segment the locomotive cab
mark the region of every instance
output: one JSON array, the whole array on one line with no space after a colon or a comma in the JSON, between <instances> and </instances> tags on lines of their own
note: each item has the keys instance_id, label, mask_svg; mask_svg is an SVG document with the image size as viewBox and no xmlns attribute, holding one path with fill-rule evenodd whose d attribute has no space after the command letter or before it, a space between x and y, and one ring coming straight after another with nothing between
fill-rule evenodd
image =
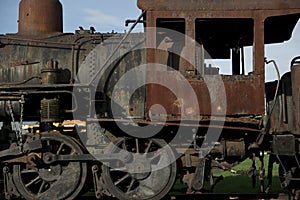
<instances>
[{"instance_id":1,"label":"locomotive cab","mask_svg":"<svg viewBox=\"0 0 300 200\"><path fill-rule=\"evenodd\" d=\"M289 188L291 180L284 174L294 167L299 168L299 162L296 153L298 148L297 129L297 107L298 103L297 96L298 92L293 88L298 88L297 79L297 65L294 60L292 67L292 72L284 76L274 84L265 83L265 65L270 63L265 58L265 44L282 43L290 39L293 31L299 19L299 4L294 1L283 2L279 1L249 2L241 2L234 6L234 3L217 2L167 1L158 1L138 0L138 6L145 11L146 27L155 27L157 30L156 34L149 33L147 38L149 45L156 44L157 52L150 50L147 55L147 62L154 63L160 63L180 72L189 82L195 92L197 99L197 103L179 98L165 88L152 84L147 85L146 113L159 117L161 110L152 109L152 105L158 104L163 105L169 121L179 121L183 119L192 123L199 123L197 133L200 151L206 151L201 148L209 134L218 135L218 126L209 126L215 128L210 132L205 125L219 124L223 119L222 130L218 142L212 150L211 154L218 152L226 162L236 161L248 157L261 156L260 150L271 150L271 166L275 160L281 164L281 175L287 177L283 182L285 188ZM165 78L172 82L171 73L158 71L153 66L155 70L149 69L147 76L149 80ZM203 175L200 179L197 175L188 185L190 190L203 187ZM176 93L186 97L192 96L186 87L177 86ZM280 156L288 155L296 156L292 162L288 162L288 167L284 167L285 159L281 160ZM168 42L169 45L161 45L165 38ZM273 139L269 147L269 135ZM184 160L192 155L184 154ZM268 102L265 108L265 93ZM194 183L198 181L200 187L196 187ZM184 83L177 80L178 86ZM279 89L275 93L276 85ZM173 31L181 33L177 35ZM187 162L183 166L189 166ZM161 95L167 97L162 99ZM191 114L188 118L184 116ZM215 94L213 90L218 90Z\"/></svg>"},{"instance_id":2,"label":"locomotive cab","mask_svg":"<svg viewBox=\"0 0 300 200\"><path fill-rule=\"evenodd\" d=\"M148 53L147 62L157 62L165 64L179 71L197 86L196 80L205 75L216 75L220 74L224 83L227 101L226 108L226 116L248 116L252 115L260 116L264 115L264 92L265 70L264 45L267 44L284 42L290 39L293 30L299 18L297 11L287 11L276 4L265 9L269 12L254 11L258 3L254 2L249 5L245 4L241 4L239 8L232 8L230 4L225 6L214 2L210 5L203 3L189 3L178 1L171 6L167 6L170 2L154 2L140 0L137 5L143 10L147 10L145 17L146 21L146 27L154 27L167 29L182 33L182 37L178 36L173 42L173 47L166 47L168 54L152 53ZM210 100L206 101L200 96L209 96L209 94L203 94L206 89L199 89L202 93L197 95L199 102L199 107L200 115L210 115ZM147 104L151 104L159 93L159 89L151 87L152 89L147 90ZM162 41L163 33L157 33L155 37L147 37L149 44L157 44L158 48ZM172 105L176 99L171 97L166 98L168 102L162 102L163 105ZM171 115L178 115L173 107L166 111ZM181 54L176 56L172 52L172 48L178 49ZM275 14L271 14L273 9L282 10ZM169 36L165 35L164 37L170 38L171 33ZM195 40L194 44L189 40ZM208 67L215 65L217 67ZM185 60L189 58L189 62Z\"/></svg>"}]
</instances>

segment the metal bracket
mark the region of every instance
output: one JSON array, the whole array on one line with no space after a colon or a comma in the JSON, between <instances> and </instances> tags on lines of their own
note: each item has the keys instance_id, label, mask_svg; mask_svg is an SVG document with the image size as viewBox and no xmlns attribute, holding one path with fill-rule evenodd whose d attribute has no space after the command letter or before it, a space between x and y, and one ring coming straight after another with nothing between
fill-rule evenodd
<instances>
[{"instance_id":1,"label":"metal bracket","mask_svg":"<svg viewBox=\"0 0 300 200\"><path fill-rule=\"evenodd\" d=\"M20 197L20 195L17 191L12 180L12 174L11 174L8 166L4 166L6 167L3 167L3 172L4 184L4 188L5 198L9 200L9 199L13 199L13 197Z\"/></svg>"},{"instance_id":2,"label":"metal bracket","mask_svg":"<svg viewBox=\"0 0 300 200\"><path fill-rule=\"evenodd\" d=\"M97 199L101 199L102 197L102 192L101 192L103 189L100 183L99 182L99 178L98 173L99 169L98 165L93 165L92 167L93 183L94 183L95 195Z\"/></svg>"},{"instance_id":3,"label":"metal bracket","mask_svg":"<svg viewBox=\"0 0 300 200\"><path fill-rule=\"evenodd\" d=\"M197 192L198 191L202 189L204 185L205 173L205 168L206 162L205 158L200 158L195 171L195 175L192 183L193 190L194 188Z\"/></svg>"}]
</instances>

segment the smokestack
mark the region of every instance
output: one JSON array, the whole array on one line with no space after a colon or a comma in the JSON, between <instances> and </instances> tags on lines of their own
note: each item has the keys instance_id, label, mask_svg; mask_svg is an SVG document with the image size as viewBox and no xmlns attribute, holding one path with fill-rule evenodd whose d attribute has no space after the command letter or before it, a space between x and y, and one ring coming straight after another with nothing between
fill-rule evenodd
<instances>
[{"instance_id":1,"label":"smokestack","mask_svg":"<svg viewBox=\"0 0 300 200\"><path fill-rule=\"evenodd\" d=\"M19 6L18 35L31 37L35 37L39 38L54 35L63 32L62 11L62 6L59 0L21 0Z\"/></svg>"}]
</instances>

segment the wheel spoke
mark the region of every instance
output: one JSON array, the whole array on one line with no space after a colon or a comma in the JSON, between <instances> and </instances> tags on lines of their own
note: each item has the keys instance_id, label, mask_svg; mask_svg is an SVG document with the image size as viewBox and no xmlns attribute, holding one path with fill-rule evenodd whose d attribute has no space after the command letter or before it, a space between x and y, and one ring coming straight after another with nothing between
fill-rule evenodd
<instances>
[{"instance_id":1,"label":"wheel spoke","mask_svg":"<svg viewBox=\"0 0 300 200\"><path fill-rule=\"evenodd\" d=\"M150 159L151 159L151 162L155 160L161 156L162 150L161 149L159 150L155 153L154 154Z\"/></svg>"},{"instance_id":2,"label":"wheel spoke","mask_svg":"<svg viewBox=\"0 0 300 200\"><path fill-rule=\"evenodd\" d=\"M25 185L25 187L28 187L40 179L41 179L38 175L37 177Z\"/></svg>"},{"instance_id":3,"label":"wheel spoke","mask_svg":"<svg viewBox=\"0 0 300 200\"><path fill-rule=\"evenodd\" d=\"M74 155L76 152L73 148L72 151L71 150L70 155Z\"/></svg>"},{"instance_id":4,"label":"wheel spoke","mask_svg":"<svg viewBox=\"0 0 300 200\"><path fill-rule=\"evenodd\" d=\"M58 156L59 154L62 149L64 145L64 143L61 143L59 148L56 153Z\"/></svg>"},{"instance_id":5,"label":"wheel spoke","mask_svg":"<svg viewBox=\"0 0 300 200\"><path fill-rule=\"evenodd\" d=\"M122 167L118 168L110 168L110 171L126 171L128 169L125 167Z\"/></svg>"},{"instance_id":6,"label":"wheel spoke","mask_svg":"<svg viewBox=\"0 0 300 200\"><path fill-rule=\"evenodd\" d=\"M145 154L148 153L153 142L154 141L150 140L145 151Z\"/></svg>"},{"instance_id":7,"label":"wheel spoke","mask_svg":"<svg viewBox=\"0 0 300 200\"><path fill-rule=\"evenodd\" d=\"M43 180L43 181L39 189L38 193L39 195L42 191L46 183L47 182Z\"/></svg>"},{"instance_id":8,"label":"wheel spoke","mask_svg":"<svg viewBox=\"0 0 300 200\"><path fill-rule=\"evenodd\" d=\"M125 180L131 175L127 174L125 176L118 180L119 181L114 182L115 187L116 186Z\"/></svg>"},{"instance_id":9,"label":"wheel spoke","mask_svg":"<svg viewBox=\"0 0 300 200\"><path fill-rule=\"evenodd\" d=\"M136 146L136 153L139 153L139 145L137 137L135 140Z\"/></svg>"},{"instance_id":10,"label":"wheel spoke","mask_svg":"<svg viewBox=\"0 0 300 200\"><path fill-rule=\"evenodd\" d=\"M50 140L47 140L46 144L47 142L47 145L48 151L51 152L51 147Z\"/></svg>"},{"instance_id":11,"label":"wheel spoke","mask_svg":"<svg viewBox=\"0 0 300 200\"><path fill-rule=\"evenodd\" d=\"M132 178L132 179L126 193L129 193L131 189L132 188L134 183L135 183L135 179Z\"/></svg>"},{"instance_id":12,"label":"wheel spoke","mask_svg":"<svg viewBox=\"0 0 300 200\"><path fill-rule=\"evenodd\" d=\"M21 171L21 174L32 173L37 173L39 172L35 169L31 169L33 170L25 170Z\"/></svg>"},{"instance_id":13,"label":"wheel spoke","mask_svg":"<svg viewBox=\"0 0 300 200\"><path fill-rule=\"evenodd\" d=\"M127 150L126 147L126 139L125 137L122 144L122 148L125 150Z\"/></svg>"}]
</instances>

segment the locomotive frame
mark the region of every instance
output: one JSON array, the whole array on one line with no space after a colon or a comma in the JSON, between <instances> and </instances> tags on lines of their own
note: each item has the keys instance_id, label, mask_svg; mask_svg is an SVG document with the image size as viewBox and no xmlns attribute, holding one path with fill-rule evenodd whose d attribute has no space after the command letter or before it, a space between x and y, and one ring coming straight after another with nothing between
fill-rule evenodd
<instances>
[{"instance_id":1,"label":"locomotive frame","mask_svg":"<svg viewBox=\"0 0 300 200\"><path fill-rule=\"evenodd\" d=\"M291 60L291 72L287 73L274 82L265 83L265 64L273 63L278 71L275 60L268 61L264 56L264 45L283 42L291 38L291 34L300 16L300 3L295 0L230 1L154 0L138 0L137 5L143 12L137 20L127 20L134 23L128 33L121 35L114 33L100 34L93 30L77 30L75 34L63 34L62 29L62 7L59 0L22 0L20 4L19 33L0 36L0 117L3 123L0 133L1 148L0 156L3 167L5 198L22 197L28 199L73 199L92 185L97 199L110 195L119 199L160 199L167 195L178 177L187 185L186 193L203 192L206 179L211 180L211 189L216 183L212 172L214 168L240 173L232 170L234 164L250 157L255 165L255 156L260 158L260 168L253 167L246 173L251 173L253 179L259 178L261 192L269 192L272 181L272 166L277 161L280 166L279 174L282 187L290 190L296 199L300 198L299 129L299 89L300 57ZM209 58L216 59L231 59L231 75L221 75L216 67L206 67L205 60ZM245 69L243 47L253 46L252 70L246 75ZM138 66L143 66L134 72L136 82L140 81L145 84L134 89L130 82L119 82L126 73L133 70ZM38 121L40 126L30 128L24 135L21 124L26 121ZM264 169L263 156L266 151L270 153L267 177ZM137 23L144 23L145 33L131 33ZM149 136L145 131L156 130L154 135ZM216 140L210 141L209 136L215 134ZM264 178L268 178L268 185L264 185ZM120 53L122 49L127 48L125 53ZM172 143L175 137L180 138Z\"/></svg>"}]
</instances>

